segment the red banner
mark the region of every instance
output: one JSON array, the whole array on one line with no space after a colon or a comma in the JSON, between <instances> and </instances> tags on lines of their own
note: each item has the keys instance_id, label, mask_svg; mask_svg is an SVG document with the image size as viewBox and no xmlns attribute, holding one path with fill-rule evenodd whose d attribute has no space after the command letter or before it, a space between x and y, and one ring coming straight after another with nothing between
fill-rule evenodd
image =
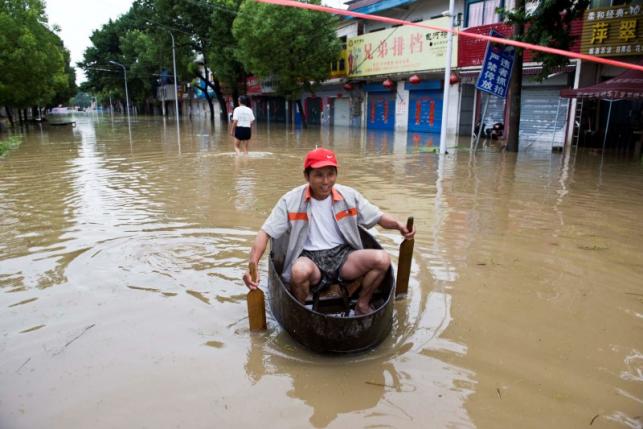
<instances>
[{"instance_id":1,"label":"red banner","mask_svg":"<svg viewBox=\"0 0 643 429\"><path fill-rule=\"evenodd\" d=\"M260 81L254 76L250 76L246 78L247 94L250 95L258 95L262 94L262 89Z\"/></svg>"}]
</instances>

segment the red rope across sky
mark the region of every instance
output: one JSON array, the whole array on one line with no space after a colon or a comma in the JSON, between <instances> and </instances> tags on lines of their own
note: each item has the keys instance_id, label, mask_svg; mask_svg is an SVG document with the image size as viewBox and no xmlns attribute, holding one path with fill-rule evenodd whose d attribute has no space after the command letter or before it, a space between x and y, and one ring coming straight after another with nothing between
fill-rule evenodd
<instances>
[{"instance_id":1,"label":"red rope across sky","mask_svg":"<svg viewBox=\"0 0 643 429\"><path fill-rule=\"evenodd\" d=\"M633 64L599 57L587 54L578 53L502 38L485 35L466 32L455 29L451 29L386 17L355 12L323 6L300 2L292 0L255 0L262 3L313 10L322 12L388 23L398 25L403 25L417 27L445 32L451 32L455 35L494 42L547 53L565 56L571 58L584 60L634 70L643 71L643 65Z\"/></svg>"}]
</instances>

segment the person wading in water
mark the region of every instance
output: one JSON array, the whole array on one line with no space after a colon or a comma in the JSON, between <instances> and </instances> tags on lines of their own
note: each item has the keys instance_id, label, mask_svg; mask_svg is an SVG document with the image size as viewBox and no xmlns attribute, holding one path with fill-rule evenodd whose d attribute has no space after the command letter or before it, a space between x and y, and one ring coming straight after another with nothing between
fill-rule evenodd
<instances>
[{"instance_id":1,"label":"person wading in water","mask_svg":"<svg viewBox=\"0 0 643 429\"><path fill-rule=\"evenodd\" d=\"M255 118L253 112L249 107L249 100L247 96L241 95L238 100L240 105L234 109L232 117L232 125L230 133L235 139L234 143L235 147L235 151L239 156L243 150L243 154L248 154L248 146L251 135L251 126Z\"/></svg>"}]
</instances>

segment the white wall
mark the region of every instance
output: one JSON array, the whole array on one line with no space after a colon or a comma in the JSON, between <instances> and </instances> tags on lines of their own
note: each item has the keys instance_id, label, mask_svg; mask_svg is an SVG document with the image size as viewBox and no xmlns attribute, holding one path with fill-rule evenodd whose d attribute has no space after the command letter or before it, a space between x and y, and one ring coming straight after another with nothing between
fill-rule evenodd
<instances>
[{"instance_id":1,"label":"white wall","mask_svg":"<svg viewBox=\"0 0 643 429\"><path fill-rule=\"evenodd\" d=\"M349 24L345 25L341 27L336 30L336 35L338 38L343 36L350 37L354 37L358 35L358 21L354 21Z\"/></svg>"},{"instance_id":2,"label":"white wall","mask_svg":"<svg viewBox=\"0 0 643 429\"><path fill-rule=\"evenodd\" d=\"M377 13L378 15L410 21L423 20L428 20L432 18L442 16L442 12L449 10L449 0L443 0L433 1L429 0L420 0L409 5L408 9L397 8ZM392 27L393 25L375 21L364 21L364 32L368 33L375 29L386 28ZM464 8L464 0L455 0L455 13L462 13Z\"/></svg>"},{"instance_id":3,"label":"white wall","mask_svg":"<svg viewBox=\"0 0 643 429\"><path fill-rule=\"evenodd\" d=\"M405 81L397 81L396 107L395 130L403 131L407 130L408 126L409 95L409 91L404 88Z\"/></svg>"},{"instance_id":4,"label":"white wall","mask_svg":"<svg viewBox=\"0 0 643 429\"><path fill-rule=\"evenodd\" d=\"M461 99L459 91L459 84L455 84L449 86L449 105L445 107L448 109L447 127L446 130L447 146L452 147L457 146L457 133Z\"/></svg>"}]
</instances>

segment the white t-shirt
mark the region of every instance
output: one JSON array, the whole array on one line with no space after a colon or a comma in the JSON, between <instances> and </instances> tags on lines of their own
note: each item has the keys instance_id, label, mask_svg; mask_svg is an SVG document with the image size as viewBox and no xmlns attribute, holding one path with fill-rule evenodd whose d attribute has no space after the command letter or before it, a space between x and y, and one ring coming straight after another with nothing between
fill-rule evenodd
<instances>
[{"instance_id":1,"label":"white t-shirt","mask_svg":"<svg viewBox=\"0 0 643 429\"><path fill-rule=\"evenodd\" d=\"M311 197L311 217L309 220L309 229L307 238L303 249L312 251L330 249L346 243L335 220L332 205L332 197L329 195L325 200L317 200Z\"/></svg>"},{"instance_id":2,"label":"white t-shirt","mask_svg":"<svg viewBox=\"0 0 643 429\"><path fill-rule=\"evenodd\" d=\"M250 108L246 106L240 105L234 109L233 113L233 117L232 119L237 121L237 127L251 127L252 123L255 119L253 112Z\"/></svg>"}]
</instances>

